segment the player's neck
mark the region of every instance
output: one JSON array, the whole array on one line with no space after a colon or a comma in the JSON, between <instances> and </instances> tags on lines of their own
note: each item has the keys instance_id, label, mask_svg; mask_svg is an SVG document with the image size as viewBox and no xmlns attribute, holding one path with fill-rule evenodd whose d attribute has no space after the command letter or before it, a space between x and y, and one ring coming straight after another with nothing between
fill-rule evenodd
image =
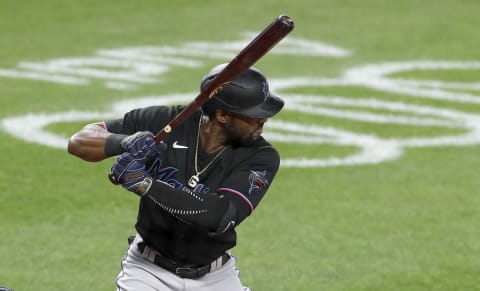
<instances>
[{"instance_id":1,"label":"player's neck","mask_svg":"<svg viewBox=\"0 0 480 291\"><path fill-rule=\"evenodd\" d=\"M200 132L200 141L203 148L207 153L214 153L219 151L224 148L225 138L222 128L217 124L215 122L205 118L201 122L200 129L199 134Z\"/></svg>"}]
</instances>

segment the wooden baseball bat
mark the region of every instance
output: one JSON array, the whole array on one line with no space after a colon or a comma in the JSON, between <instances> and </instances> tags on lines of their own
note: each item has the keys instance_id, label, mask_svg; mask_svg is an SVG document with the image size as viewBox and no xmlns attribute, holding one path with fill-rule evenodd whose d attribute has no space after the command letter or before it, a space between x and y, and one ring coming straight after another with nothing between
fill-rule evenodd
<instances>
[{"instance_id":1,"label":"wooden baseball bat","mask_svg":"<svg viewBox=\"0 0 480 291\"><path fill-rule=\"evenodd\" d=\"M195 99L188 105L160 131L156 135L154 139L156 143L160 143L172 130L181 124L208 100L213 97L218 90L233 80L244 71L252 66L290 32L294 29L294 21L288 15L280 15L258 35L230 61L223 69ZM110 181L114 184L119 184L116 178L113 174L109 174Z\"/></svg>"},{"instance_id":2,"label":"wooden baseball bat","mask_svg":"<svg viewBox=\"0 0 480 291\"><path fill-rule=\"evenodd\" d=\"M254 64L290 32L294 27L294 21L288 16L284 15L280 15L230 61L223 69L196 98L162 129L155 137L155 142L159 143L175 128L185 121L186 119L207 101L214 96L217 91L233 80L240 74Z\"/></svg>"}]
</instances>

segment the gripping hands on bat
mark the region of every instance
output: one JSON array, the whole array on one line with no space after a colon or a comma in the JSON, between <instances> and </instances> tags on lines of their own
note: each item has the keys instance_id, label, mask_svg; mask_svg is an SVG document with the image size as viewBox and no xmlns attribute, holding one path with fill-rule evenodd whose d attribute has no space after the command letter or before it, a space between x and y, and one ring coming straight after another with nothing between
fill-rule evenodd
<instances>
[{"instance_id":1,"label":"gripping hands on bat","mask_svg":"<svg viewBox=\"0 0 480 291\"><path fill-rule=\"evenodd\" d=\"M116 183L120 184L126 189L142 197L149 189L152 183L152 178L147 172L146 165L150 160L158 157L165 153L167 147L163 142L155 143L153 134L150 132L138 132L138 133L124 138L121 143L121 146L127 151L117 158L111 169L110 176L115 177Z\"/></svg>"}]
</instances>

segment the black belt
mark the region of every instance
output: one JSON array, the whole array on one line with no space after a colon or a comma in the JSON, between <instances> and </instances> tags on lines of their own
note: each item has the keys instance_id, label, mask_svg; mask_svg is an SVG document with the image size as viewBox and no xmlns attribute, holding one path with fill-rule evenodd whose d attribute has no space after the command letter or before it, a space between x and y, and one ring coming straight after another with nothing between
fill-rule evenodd
<instances>
[{"instance_id":1,"label":"black belt","mask_svg":"<svg viewBox=\"0 0 480 291\"><path fill-rule=\"evenodd\" d=\"M196 279L201 277L212 271L212 262L206 265L200 266L181 266L177 264L173 261L166 258L157 252L154 253L154 257L144 253L147 247L144 242L141 242L136 245L144 257L156 265L165 269L183 278L192 279ZM230 254L224 253L221 257L220 265L223 266L230 258ZM149 249L153 251L150 247Z\"/></svg>"}]
</instances>

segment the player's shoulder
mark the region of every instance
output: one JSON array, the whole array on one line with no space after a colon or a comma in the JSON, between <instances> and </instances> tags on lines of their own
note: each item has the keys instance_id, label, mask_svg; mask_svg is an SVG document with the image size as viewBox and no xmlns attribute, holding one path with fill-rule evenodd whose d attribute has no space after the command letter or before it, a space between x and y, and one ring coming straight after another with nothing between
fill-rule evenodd
<instances>
[{"instance_id":1,"label":"player's shoulder","mask_svg":"<svg viewBox=\"0 0 480 291\"><path fill-rule=\"evenodd\" d=\"M248 146L244 147L239 147L232 150L232 154L235 160L240 161L249 161L261 163L270 163L274 165L279 164L280 156L278 152L274 146L261 136L252 144Z\"/></svg>"},{"instance_id":2,"label":"player's shoulder","mask_svg":"<svg viewBox=\"0 0 480 291\"><path fill-rule=\"evenodd\" d=\"M179 105L168 106L162 105L153 105L151 106L144 107L140 108L137 108L127 113L128 114L134 114L140 117L148 118L149 117L151 118L159 115L163 116L167 116L170 118L177 115L184 107L185 106Z\"/></svg>"},{"instance_id":3,"label":"player's shoulder","mask_svg":"<svg viewBox=\"0 0 480 291\"><path fill-rule=\"evenodd\" d=\"M280 157L279 153L275 147L263 137L261 137L257 140L256 144L255 149L256 147L256 153L262 155L268 155L273 159L279 162L280 158Z\"/></svg>"},{"instance_id":4,"label":"player's shoulder","mask_svg":"<svg viewBox=\"0 0 480 291\"><path fill-rule=\"evenodd\" d=\"M268 151L277 152L277 151L270 142L267 141L264 137L260 136L255 142L253 145L254 149L257 151Z\"/></svg>"}]
</instances>

